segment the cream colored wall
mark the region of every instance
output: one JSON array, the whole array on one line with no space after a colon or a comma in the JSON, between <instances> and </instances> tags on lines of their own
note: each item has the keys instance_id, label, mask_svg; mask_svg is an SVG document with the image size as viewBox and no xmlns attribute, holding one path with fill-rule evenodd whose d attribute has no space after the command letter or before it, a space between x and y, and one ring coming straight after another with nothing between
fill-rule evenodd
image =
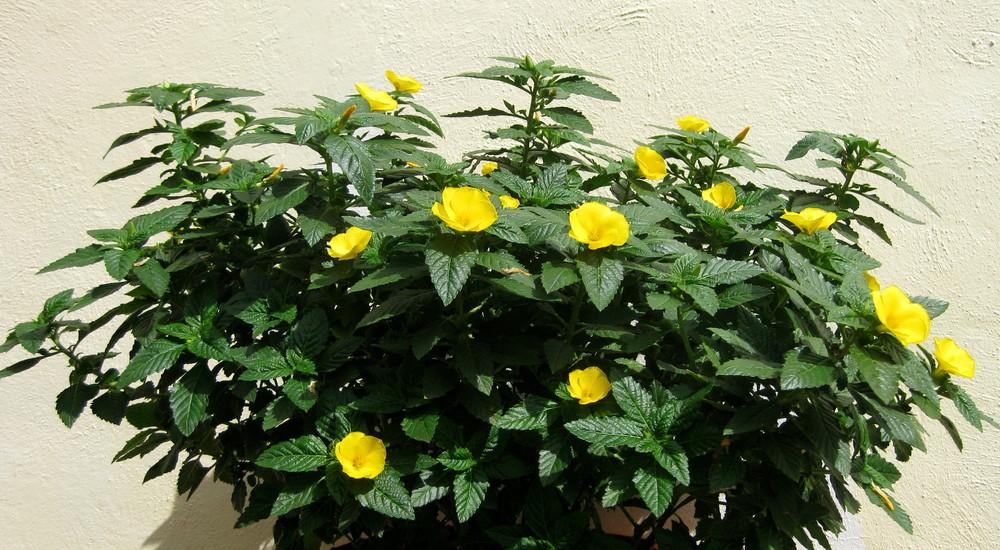
<instances>
[{"instance_id":1,"label":"cream colored wall","mask_svg":"<svg viewBox=\"0 0 1000 550\"><path fill-rule=\"evenodd\" d=\"M2 257L0 264L0 330L35 315L45 297L71 285L82 289L102 280L100 267L34 277L33 272L85 241L85 229L118 226L128 215L127 207L150 180L91 185L100 175L128 161L137 149L118 151L101 160L110 139L147 121L150 114L136 110L94 111L92 105L119 99L121 89L163 81L211 81L266 91L259 108L312 104L311 94L346 95L358 79L381 85L385 67L416 75L427 84L420 100L440 114L495 99L502 87L444 77L485 65L484 56L530 53L611 74L620 105L581 100L605 138L624 144L651 133L645 124L668 124L677 115L698 112L727 134L752 123L751 144L772 158L781 159L800 129L822 128L877 137L914 164L910 177L939 207L943 216L922 227L889 221L897 248L871 245L885 265L877 274L915 293L937 295L953 302L950 312L935 324L935 334L954 336L979 359L977 379L963 383L990 414L1000 418L998 341L1000 209L1000 1L843 0L836 2L560 1L250 2L150 2L111 0L90 4L66 0L6 0L0 3L0 177ZM111 465L110 458L131 433L84 416L72 431L64 429L52 409L66 378L59 364L48 364L0 383L0 547L11 549L254 548L267 538L268 526L232 533L225 488L204 488L190 503L174 498L172 475L139 486L148 461ZM866 549L964 549L993 547L1000 522L1000 462L995 455L996 431L982 437L964 427L966 453L955 452L943 431L930 426L930 457L918 456L908 465L897 495L918 525L912 540L869 505L862 516ZM452 160L481 138L475 122L446 120L451 140L443 150ZM861 548L856 527L842 548ZM759 180L786 183L768 173ZM3 359L8 364L22 357L14 352Z\"/></svg>"}]
</instances>

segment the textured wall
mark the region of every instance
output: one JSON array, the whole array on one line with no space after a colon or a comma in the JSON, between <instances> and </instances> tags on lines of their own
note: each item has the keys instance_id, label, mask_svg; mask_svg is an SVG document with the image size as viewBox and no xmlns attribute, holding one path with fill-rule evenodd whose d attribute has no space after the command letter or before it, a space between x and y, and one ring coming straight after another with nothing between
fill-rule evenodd
<instances>
[{"instance_id":1,"label":"textured wall","mask_svg":"<svg viewBox=\"0 0 1000 550\"><path fill-rule=\"evenodd\" d=\"M1000 1L988 0L790 2L594 1L537 0L361 2L157 2L106 0L89 8L68 0L4 0L0 5L0 192L3 201L0 330L33 316L44 298L68 286L87 287L103 278L99 268L33 276L35 270L81 244L87 228L119 226L144 181L91 185L102 174L130 159L135 148L100 158L111 138L149 120L138 110L92 111L92 105L119 99L121 89L163 81L210 81L256 88L269 94L257 107L312 104L311 94L344 95L361 78L380 85L385 67L418 76L427 84L420 100L440 113L467 107L506 91L493 84L444 79L447 75L483 66L485 56L533 53L613 75L621 105L582 101L605 138L624 144L649 133L646 124L668 124L677 114L699 113L730 134L747 123L755 125L749 142L773 159L782 158L800 129L822 128L877 137L915 165L910 177L939 207L943 215L924 227L888 222L897 247L872 246L885 265L877 275L915 293L939 295L954 304L934 330L966 344L981 363L978 377L965 385L988 413L1000 418L998 341L1000 201L996 194L1000 142ZM0 547L11 549L255 548L267 538L267 525L232 533L225 488L206 487L189 502L174 498L171 476L139 486L149 461L110 465L110 458L131 432L85 417L69 432L53 413L54 398L65 382L65 370L51 364L0 382L0 510ZM995 453L996 432L981 437L963 426L967 451L956 453L944 432L931 426L929 441L932 458L917 455L897 493L917 524L917 538L911 540L879 511L866 508L862 520L866 548L988 548L1000 524L1000 464ZM451 142L442 151L453 159L481 138L474 121L448 121ZM842 548L861 548L857 525Z\"/></svg>"}]
</instances>

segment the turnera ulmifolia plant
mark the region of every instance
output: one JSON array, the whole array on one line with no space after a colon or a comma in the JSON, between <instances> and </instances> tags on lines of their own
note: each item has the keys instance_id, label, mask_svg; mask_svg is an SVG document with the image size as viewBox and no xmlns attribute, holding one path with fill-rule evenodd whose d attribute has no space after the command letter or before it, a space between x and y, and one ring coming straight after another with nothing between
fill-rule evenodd
<instances>
[{"instance_id":1,"label":"turnera ulmifolia plant","mask_svg":"<svg viewBox=\"0 0 1000 550\"><path fill-rule=\"evenodd\" d=\"M858 245L860 230L891 242L882 222L859 209L863 200L913 222L878 195L879 184L895 185L934 211L906 179L905 163L873 139L809 131L790 149L787 162L815 152L823 177L764 162L748 145L749 125L732 138L700 116L686 115L626 150L599 139L581 107L592 100L619 101L594 72L527 58L498 58L501 64L461 76L497 82L520 98L447 116L495 118L506 125L486 131L492 145L449 161L432 151L443 125L415 99L439 86L388 70L388 91L359 82L353 95L264 117L238 100L260 93L205 84L168 84L131 90L122 105L150 108L153 125L114 140L112 148L142 139L154 140L150 153L99 180L155 181L135 206L148 209L119 227L88 231L92 241L40 271L102 264L111 281L79 294L69 289L48 299L37 317L13 327L2 348L32 354L0 372L4 378L58 356L69 368L69 386L56 397L56 413L70 427L86 408L107 422L130 425L136 433L113 460L158 455L146 480L177 470L179 492L191 494L206 477L231 485L240 527L272 516L278 549L315 549L332 542L360 547L673 548L793 548L796 541L808 547L842 529L842 514L858 512L860 492L909 532L912 522L892 492L913 449L926 450L919 418L940 422L961 448L946 400L977 429L990 422L951 376L973 377L974 358L950 338L936 337L933 351L924 347L947 303L881 284L871 272L880 265ZM604 532L602 510L646 509L630 516L628 534ZM302 167L273 166L288 151L305 148L317 162ZM83 308L113 294L121 298L112 308L81 318ZM784 175L811 188L793 191L774 182ZM109 341L92 344L101 327L112 327ZM695 523L676 520L685 507ZM253 150L267 144L269 158Z\"/></svg>"}]
</instances>

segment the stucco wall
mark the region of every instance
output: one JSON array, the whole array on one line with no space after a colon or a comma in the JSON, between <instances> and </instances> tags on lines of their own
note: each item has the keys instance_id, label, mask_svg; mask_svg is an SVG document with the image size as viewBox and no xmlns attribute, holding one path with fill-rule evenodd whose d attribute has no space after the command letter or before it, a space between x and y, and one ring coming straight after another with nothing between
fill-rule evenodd
<instances>
[{"instance_id":1,"label":"stucco wall","mask_svg":"<svg viewBox=\"0 0 1000 550\"><path fill-rule=\"evenodd\" d=\"M135 150L116 151L102 161L109 140L149 119L139 110L93 111L92 105L119 99L121 89L164 81L211 81L266 91L259 108L312 104L311 94L348 94L357 80L379 83L385 67L416 75L427 84L420 100L440 114L496 99L500 86L444 77L484 65L483 56L531 53L613 75L620 105L581 101L605 138L624 144L649 133L644 124L668 124L677 114L698 113L729 133L752 123L751 144L774 159L781 159L800 129L822 128L877 137L914 164L910 178L938 205L943 216L922 227L888 221L897 247L871 245L884 264L878 275L915 293L937 295L953 302L947 315L935 323L935 334L954 336L979 359L977 379L964 383L988 413L1000 418L998 291L1000 120L1000 1L911 1L843 0L836 2L564 1L240 2L155 2L108 0L88 6L66 0L6 0L0 3L0 174L1 217L0 330L33 316L46 296L71 285L83 289L103 279L100 267L33 277L35 270L84 242L86 228L119 226L140 188L137 181L92 186L97 177L130 159ZM225 488L204 487L189 503L174 497L172 475L139 486L148 461L111 465L110 458L131 433L86 416L69 432L52 411L54 398L65 382L65 370L51 363L0 383L0 547L11 549L254 548L267 539L268 525L232 533ZM867 505L862 517L865 548L992 548L1000 521L1000 461L996 456L996 432L982 436L963 426L967 451L956 453L944 432L929 424L931 457L916 456L897 492L918 528L912 540L878 511ZM481 140L474 122L447 120L449 143L442 151L452 160ZM842 548L862 547L856 524Z\"/></svg>"}]
</instances>

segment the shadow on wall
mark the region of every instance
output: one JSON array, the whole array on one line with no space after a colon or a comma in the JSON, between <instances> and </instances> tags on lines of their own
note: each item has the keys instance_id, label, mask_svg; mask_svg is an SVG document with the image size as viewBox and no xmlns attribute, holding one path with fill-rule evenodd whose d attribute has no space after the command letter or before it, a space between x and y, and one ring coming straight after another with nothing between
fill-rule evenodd
<instances>
[{"instance_id":1,"label":"shadow on wall","mask_svg":"<svg viewBox=\"0 0 1000 550\"><path fill-rule=\"evenodd\" d=\"M233 527L237 517L230 503L230 486L206 480L188 501L182 496L176 496L170 516L146 540L142 548L160 550L271 550L273 546L271 537L272 521L263 521L238 530Z\"/></svg>"}]
</instances>

